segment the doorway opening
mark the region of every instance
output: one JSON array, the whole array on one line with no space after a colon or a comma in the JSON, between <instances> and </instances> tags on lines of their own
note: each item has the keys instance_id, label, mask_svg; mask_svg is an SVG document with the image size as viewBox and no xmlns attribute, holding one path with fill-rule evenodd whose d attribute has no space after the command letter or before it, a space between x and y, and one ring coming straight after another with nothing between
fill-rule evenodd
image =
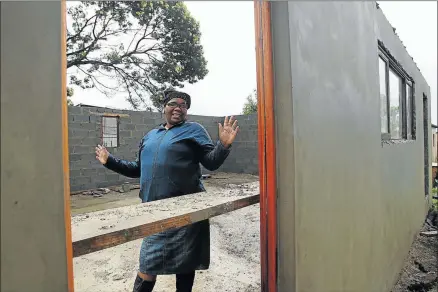
<instances>
[{"instance_id":1,"label":"doorway opening","mask_svg":"<svg viewBox=\"0 0 438 292\"><path fill-rule=\"evenodd\" d=\"M142 222L142 225L133 225L121 230L117 224L112 225L106 221L98 229L108 231L86 232L93 235L82 236L79 226L85 223L88 215L91 219L95 211L104 211L103 205L97 210L90 208L88 214L78 213L78 208L71 210L73 215L84 215L76 220L66 220L67 231L72 227L72 256L75 260L68 260L75 268L70 267L69 281L72 286L78 277L90 279L85 266L81 269L78 264L80 256L139 239L142 232L153 229L157 231L164 226L180 227L185 225L195 217L199 220L206 219L261 202L257 214L260 223L257 227L256 241L259 237L257 254L260 258L258 273L260 277L259 284L261 291L276 291L276 247L277 241L276 218L276 201L275 172L276 164L274 118L272 51L270 24L270 3L257 0L249 6L253 6L253 22L256 26L252 28L255 33L250 42L255 42L255 68L250 74L255 80L256 112L252 112L252 117L239 116L240 134L241 138L238 145L233 145L235 152L239 151L236 161L231 165L224 165L228 169L253 167L254 161L259 162L255 167L259 177L259 198L249 197L233 201L231 205L218 204L205 208L206 212L197 211L182 213L177 217L168 218L162 217L160 221ZM84 189L89 190L97 187L104 189L113 184L125 179L115 174L104 172L100 165L92 165L94 157L83 156L88 153L80 153L75 151L87 151L84 141L98 143L108 136L116 142L105 144L109 151L117 157L130 159L131 150L137 146L142 131L164 117L153 109L154 104L147 105L140 114L124 109L115 109L110 106L99 108L90 104L94 100L89 98L87 103L75 100L74 96L79 94L80 88L75 88L73 96L69 96L76 105L70 105L68 112L64 112L64 119L72 122L73 128L67 122L63 131L69 133L67 151L64 155L70 155L70 159L65 162L68 168L69 188L76 193ZM199 94L203 86L214 92L225 89L222 85L223 81L218 78L214 87L203 84L196 88L197 84L189 84L183 89L192 90L193 109L199 110L199 104L203 102L210 112L198 112L189 119L204 124L209 134L217 130L217 122L223 122L223 117L219 117L213 112L220 106L232 105L236 101L232 98L228 101L216 99L206 103ZM106 82L118 77L108 76L109 73L97 68L98 77L93 76L95 67L91 66L91 71L87 68L79 68L79 72L72 73L65 81L68 88L72 81L87 89L87 82L93 83L95 87L103 91L108 91L111 87ZM241 14L233 31L218 30L214 35L201 34L200 38L231 40L229 45L215 49L222 49L222 57L227 59L227 53L239 49L233 41L233 37L242 38L242 33L237 29L237 25L243 26ZM81 129L86 128L90 131L94 131L96 125L104 125L103 120L114 120L114 127L105 131L96 131L101 133L99 137L88 132L87 137L77 137L82 134ZM239 67L246 61L242 58L229 65L228 71L228 79L240 72ZM140 50L144 50L137 38L132 41L126 38L124 46L117 44L117 52L130 49L130 43L134 49L136 43ZM64 42L64 47L80 50L80 41L72 42L75 35L71 33ZM122 73L119 77L125 82L128 76L136 85L136 90L144 83L149 81L129 77L135 75ZM227 93L233 97L236 93L232 86L236 83L242 83L245 72L233 79ZM74 60L74 52L67 55L67 68L74 67L76 63L82 65L85 61L78 62ZM210 62L212 73L221 74L217 68L226 60L218 62L216 58ZM83 204L75 198L71 199L69 192L66 205ZM105 201L105 196L110 197L104 193L91 193L92 197L96 195L97 200ZM130 191L131 185L122 185L119 192L125 193ZM70 23L80 16L75 9L70 16ZM110 73L121 73L121 69L115 63ZM139 249L136 248L132 259L136 265ZM190 3L193 9L201 9L202 4ZM233 5L244 5L240 3L230 3L229 7L233 10ZM93 55L89 55L89 59L99 57L95 51ZM111 201L114 207L125 206ZM89 24L96 30L105 28ZM88 23L79 21L78 25L83 25L87 27ZM131 277L125 282L132 285ZM72 143L81 143L82 148ZM204 23L201 19L200 23L201 29ZM253 125L254 115L257 122ZM115 280L118 284L125 281ZM129 150L123 147L129 144ZM213 7L215 3L207 3ZM77 34L81 31L77 26ZM140 71L144 69L140 63ZM99 258L95 263L101 263ZM213 140L217 140L213 133ZM86 171L92 175L85 175ZM69 3L67 7L75 4ZM81 262L89 264L86 260ZM216 4L217 9L221 4ZM78 82L81 77L83 82ZM86 42L88 38L81 40ZM225 176L218 179L226 179ZM131 70L127 67L122 69ZM67 16L67 27L69 21ZM126 86L131 83L127 81ZM215 115L209 117L204 115ZM209 173L205 172L207 178ZM78 56L83 60L83 56ZM135 102L135 92L133 92Z\"/></svg>"}]
</instances>

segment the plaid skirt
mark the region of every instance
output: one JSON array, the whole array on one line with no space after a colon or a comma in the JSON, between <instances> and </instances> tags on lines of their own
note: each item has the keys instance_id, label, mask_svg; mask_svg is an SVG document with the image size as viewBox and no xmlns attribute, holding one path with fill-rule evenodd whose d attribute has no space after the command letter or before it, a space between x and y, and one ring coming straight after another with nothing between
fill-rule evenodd
<instances>
[{"instance_id":1,"label":"plaid skirt","mask_svg":"<svg viewBox=\"0 0 438 292\"><path fill-rule=\"evenodd\" d=\"M139 259L139 272L151 275L162 275L186 273L198 270L205 270L209 268L210 260L210 228L209 221L205 220L190 225L156 234L144 238L141 247Z\"/></svg>"}]
</instances>

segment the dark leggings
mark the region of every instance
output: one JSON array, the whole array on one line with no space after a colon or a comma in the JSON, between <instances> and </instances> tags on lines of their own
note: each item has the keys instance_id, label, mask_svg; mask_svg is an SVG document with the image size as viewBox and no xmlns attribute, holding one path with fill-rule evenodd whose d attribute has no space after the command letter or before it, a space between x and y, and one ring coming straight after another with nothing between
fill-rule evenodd
<instances>
[{"instance_id":1,"label":"dark leggings","mask_svg":"<svg viewBox=\"0 0 438 292\"><path fill-rule=\"evenodd\" d=\"M176 292L192 292L192 288L194 281L195 276L195 272L190 272L192 273L182 274L177 274L176 277ZM148 281L144 280L137 275L134 285L133 292L152 292L155 285L155 281L153 282Z\"/></svg>"},{"instance_id":2,"label":"dark leggings","mask_svg":"<svg viewBox=\"0 0 438 292\"><path fill-rule=\"evenodd\" d=\"M190 272L192 273L182 274L177 274L176 277L176 292L191 292L194 281L195 276L195 272Z\"/></svg>"}]
</instances>

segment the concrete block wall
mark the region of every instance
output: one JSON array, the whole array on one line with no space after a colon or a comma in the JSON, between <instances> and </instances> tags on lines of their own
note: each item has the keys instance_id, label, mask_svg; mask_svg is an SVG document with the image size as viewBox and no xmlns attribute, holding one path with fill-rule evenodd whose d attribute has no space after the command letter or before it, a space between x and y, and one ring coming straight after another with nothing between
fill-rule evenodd
<instances>
[{"instance_id":1,"label":"concrete block wall","mask_svg":"<svg viewBox=\"0 0 438 292\"><path fill-rule=\"evenodd\" d=\"M102 143L102 117L103 113L116 114L121 114L119 121L119 146L107 148L109 152L119 158L129 160L135 160L138 153L138 146L141 139L146 133L164 121L161 113L141 112L94 107L83 107L71 106L68 111L69 117L69 141L70 163L70 186L72 192L76 191L117 185L127 182L137 182L139 179L131 179L117 174L104 168L95 158L95 146ZM249 115L247 116L237 116L241 130L233 146L233 150L226 162L218 171L237 173L258 174L257 115ZM188 120L198 122L206 128L215 143L218 139L218 123L223 121L223 117L212 117L191 115ZM209 173L204 168L202 173Z\"/></svg>"}]
</instances>

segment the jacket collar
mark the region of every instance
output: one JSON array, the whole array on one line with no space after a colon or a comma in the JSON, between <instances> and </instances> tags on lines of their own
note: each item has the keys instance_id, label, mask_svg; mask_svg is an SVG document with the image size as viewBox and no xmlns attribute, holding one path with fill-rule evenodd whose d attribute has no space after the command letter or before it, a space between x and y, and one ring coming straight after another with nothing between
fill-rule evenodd
<instances>
[{"instance_id":1,"label":"jacket collar","mask_svg":"<svg viewBox=\"0 0 438 292\"><path fill-rule=\"evenodd\" d=\"M161 124L156 128L159 130L166 130L166 123L163 123ZM169 129L169 130L173 128L178 127L186 123L186 120L183 121L175 125L173 125L173 127Z\"/></svg>"}]
</instances>

